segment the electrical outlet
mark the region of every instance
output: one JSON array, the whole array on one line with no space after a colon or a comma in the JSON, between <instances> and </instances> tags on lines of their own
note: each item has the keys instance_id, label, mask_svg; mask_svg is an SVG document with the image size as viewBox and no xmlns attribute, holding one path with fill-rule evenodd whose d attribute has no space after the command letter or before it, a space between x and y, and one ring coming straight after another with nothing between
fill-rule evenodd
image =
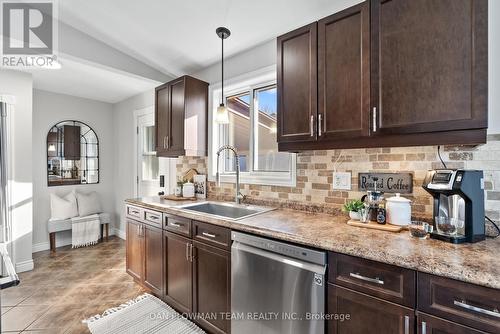
<instances>
[{"instance_id":1,"label":"electrical outlet","mask_svg":"<svg viewBox=\"0 0 500 334\"><path fill-rule=\"evenodd\" d=\"M333 172L333 189L340 190L351 190L351 173L349 172Z\"/></svg>"}]
</instances>

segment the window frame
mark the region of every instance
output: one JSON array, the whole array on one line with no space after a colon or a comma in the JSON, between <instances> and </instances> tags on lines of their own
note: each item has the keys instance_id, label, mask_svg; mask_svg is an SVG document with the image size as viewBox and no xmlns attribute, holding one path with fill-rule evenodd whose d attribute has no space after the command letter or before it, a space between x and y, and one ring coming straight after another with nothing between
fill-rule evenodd
<instances>
[{"instance_id":1,"label":"window frame","mask_svg":"<svg viewBox=\"0 0 500 334\"><path fill-rule=\"evenodd\" d=\"M276 85L276 66L274 65L258 70L254 71L229 79L225 80L224 101L226 102L227 98L244 93L250 93L250 128L254 130L256 118L253 110L254 104L254 90L261 90L267 87ZM240 182L248 184L286 186L296 187L296 154L290 152L290 166L289 171L259 171L255 170L254 153L256 149L254 131L250 131L250 136L249 141L250 147L249 160L247 164L249 167L249 172L240 172ZM215 111L220 103L221 87L221 82L209 85L209 115L210 125L208 128L209 135L208 160L208 181L215 181L216 163L216 151L221 145L221 125L215 122ZM222 183L235 183L235 172L228 172L226 173L221 171L220 177Z\"/></svg>"}]
</instances>

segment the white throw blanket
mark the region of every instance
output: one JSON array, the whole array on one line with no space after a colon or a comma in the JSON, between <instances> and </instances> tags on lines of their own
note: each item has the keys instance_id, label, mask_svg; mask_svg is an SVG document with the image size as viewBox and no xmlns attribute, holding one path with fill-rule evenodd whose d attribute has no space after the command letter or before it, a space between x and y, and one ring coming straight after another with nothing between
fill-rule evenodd
<instances>
[{"instance_id":1,"label":"white throw blanket","mask_svg":"<svg viewBox=\"0 0 500 334\"><path fill-rule=\"evenodd\" d=\"M76 217L72 218L72 247L74 248L87 246L96 244L98 242L100 235L100 219L98 213L93 215L82 217Z\"/></svg>"}]
</instances>

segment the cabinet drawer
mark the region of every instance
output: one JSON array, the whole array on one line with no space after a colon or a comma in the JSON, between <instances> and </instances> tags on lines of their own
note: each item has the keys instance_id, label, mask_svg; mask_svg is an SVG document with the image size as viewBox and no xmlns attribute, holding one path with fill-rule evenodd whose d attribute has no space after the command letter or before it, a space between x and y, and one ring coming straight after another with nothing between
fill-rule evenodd
<instances>
[{"instance_id":1,"label":"cabinet drawer","mask_svg":"<svg viewBox=\"0 0 500 334\"><path fill-rule=\"evenodd\" d=\"M146 223L155 227L162 228L162 220L163 222L162 216L163 216L161 212L159 212L148 210L144 210L144 219Z\"/></svg>"},{"instance_id":2,"label":"cabinet drawer","mask_svg":"<svg viewBox=\"0 0 500 334\"><path fill-rule=\"evenodd\" d=\"M416 272L412 270L346 255L329 252L329 282L346 287L393 302L410 307L415 307Z\"/></svg>"},{"instance_id":3,"label":"cabinet drawer","mask_svg":"<svg viewBox=\"0 0 500 334\"><path fill-rule=\"evenodd\" d=\"M205 223L197 221L193 221L193 238L200 241L225 249L230 249L230 230L227 228Z\"/></svg>"},{"instance_id":4,"label":"cabinet drawer","mask_svg":"<svg viewBox=\"0 0 500 334\"><path fill-rule=\"evenodd\" d=\"M418 275L418 289L419 293L418 304L418 310L478 329L489 332L496 333L500 333L500 290L475 285L419 272Z\"/></svg>"},{"instance_id":5,"label":"cabinet drawer","mask_svg":"<svg viewBox=\"0 0 500 334\"><path fill-rule=\"evenodd\" d=\"M191 222L189 219L177 216L166 214L164 216L164 229L172 232L175 233L186 236L191 237Z\"/></svg>"},{"instance_id":6,"label":"cabinet drawer","mask_svg":"<svg viewBox=\"0 0 500 334\"><path fill-rule=\"evenodd\" d=\"M144 220L144 210L141 208L133 206L127 205L126 208L126 215L134 219L142 221Z\"/></svg>"}]
</instances>

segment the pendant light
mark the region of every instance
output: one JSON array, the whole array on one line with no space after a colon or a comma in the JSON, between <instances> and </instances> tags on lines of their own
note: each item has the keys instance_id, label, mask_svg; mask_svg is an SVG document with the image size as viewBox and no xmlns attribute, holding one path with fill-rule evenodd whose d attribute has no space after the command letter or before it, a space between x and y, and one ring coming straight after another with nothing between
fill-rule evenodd
<instances>
[{"instance_id":1,"label":"pendant light","mask_svg":"<svg viewBox=\"0 0 500 334\"><path fill-rule=\"evenodd\" d=\"M222 89L221 90L221 103L217 109L215 121L219 124L229 124L229 119L228 110L224 103L224 40L230 36L230 30L224 27L220 27L216 29L216 33L221 40L222 44L222 48L221 71L221 75L222 79L221 84Z\"/></svg>"}]
</instances>

